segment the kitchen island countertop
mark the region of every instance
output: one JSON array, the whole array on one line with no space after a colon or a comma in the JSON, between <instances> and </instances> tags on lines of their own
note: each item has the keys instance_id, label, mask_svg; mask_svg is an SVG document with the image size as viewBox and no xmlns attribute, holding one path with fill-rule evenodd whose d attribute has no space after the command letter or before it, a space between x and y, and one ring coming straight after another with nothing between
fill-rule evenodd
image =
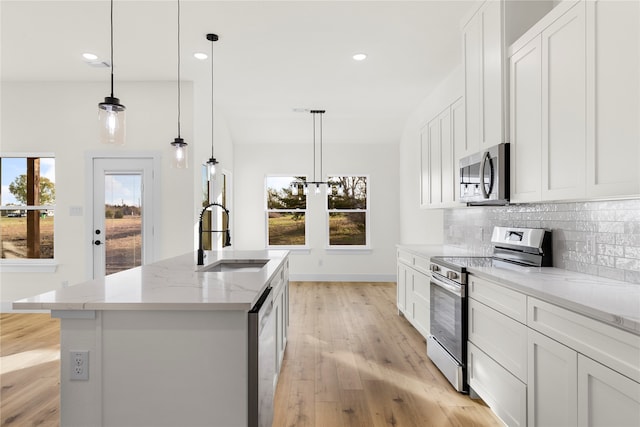
<instances>
[{"instance_id":1,"label":"kitchen island countertop","mask_svg":"<svg viewBox=\"0 0 640 427\"><path fill-rule=\"evenodd\" d=\"M288 251L280 250L264 250L242 251L225 249L221 251L206 251L205 266L196 266L196 253L190 253L160 261L68 287L13 302L13 309L44 310L240 310L247 311L253 307L288 255ZM259 271L223 272L200 272L196 270L226 259L241 260L269 260Z\"/></svg>"}]
</instances>

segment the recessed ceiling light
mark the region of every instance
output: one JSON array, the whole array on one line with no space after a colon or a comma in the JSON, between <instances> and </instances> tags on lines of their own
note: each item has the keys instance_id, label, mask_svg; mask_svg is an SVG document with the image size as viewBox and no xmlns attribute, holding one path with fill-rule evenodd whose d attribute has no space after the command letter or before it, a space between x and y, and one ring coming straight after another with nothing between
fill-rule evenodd
<instances>
[{"instance_id":1,"label":"recessed ceiling light","mask_svg":"<svg viewBox=\"0 0 640 427\"><path fill-rule=\"evenodd\" d=\"M200 60L204 60L208 58L208 55L205 53L197 52L193 54L195 58Z\"/></svg>"},{"instance_id":2,"label":"recessed ceiling light","mask_svg":"<svg viewBox=\"0 0 640 427\"><path fill-rule=\"evenodd\" d=\"M83 53L82 55L84 59L90 61L94 61L98 59L98 56L94 54L90 53Z\"/></svg>"},{"instance_id":3,"label":"recessed ceiling light","mask_svg":"<svg viewBox=\"0 0 640 427\"><path fill-rule=\"evenodd\" d=\"M362 61L366 59L367 57L368 56L364 53L358 53L353 55L353 59L357 61Z\"/></svg>"}]
</instances>

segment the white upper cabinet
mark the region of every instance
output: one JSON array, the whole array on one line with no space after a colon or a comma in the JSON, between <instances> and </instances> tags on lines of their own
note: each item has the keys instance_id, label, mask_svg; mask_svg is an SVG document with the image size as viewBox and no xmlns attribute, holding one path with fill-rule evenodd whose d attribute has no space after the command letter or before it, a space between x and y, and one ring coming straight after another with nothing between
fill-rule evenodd
<instances>
[{"instance_id":1,"label":"white upper cabinet","mask_svg":"<svg viewBox=\"0 0 640 427\"><path fill-rule=\"evenodd\" d=\"M511 56L510 69L510 99L511 117L510 136L511 142L510 147L511 165L518 165L510 170L511 178L510 182L511 202L524 202L537 201L541 199L541 186L542 112L542 53L541 37L537 36Z\"/></svg>"},{"instance_id":2,"label":"white upper cabinet","mask_svg":"<svg viewBox=\"0 0 640 427\"><path fill-rule=\"evenodd\" d=\"M503 142L507 142L508 130L508 76L506 47L542 17L553 6L551 1L520 1L516 2L494 1L485 1L479 8L463 25L463 53L465 77L466 123L466 140L463 149L456 153L456 159L472 154Z\"/></svg>"},{"instance_id":3,"label":"white upper cabinet","mask_svg":"<svg viewBox=\"0 0 640 427\"><path fill-rule=\"evenodd\" d=\"M561 3L511 47L510 69L511 73L511 185L513 202L545 201L625 196L637 196L640 192L640 60L640 6L638 2L614 1L566 1Z\"/></svg>"},{"instance_id":4,"label":"white upper cabinet","mask_svg":"<svg viewBox=\"0 0 640 427\"><path fill-rule=\"evenodd\" d=\"M421 207L430 208L437 208L450 207L457 204L456 186L458 169L455 160L455 150L464 142L464 120L463 101L461 97L446 108L437 116L429 121L420 133L421 167Z\"/></svg>"},{"instance_id":5,"label":"white upper cabinet","mask_svg":"<svg viewBox=\"0 0 640 427\"><path fill-rule=\"evenodd\" d=\"M585 4L581 2L570 9L542 32L542 190L542 200L558 200L579 198L585 194L585 157L586 113L585 109L586 91Z\"/></svg>"},{"instance_id":6,"label":"white upper cabinet","mask_svg":"<svg viewBox=\"0 0 640 427\"><path fill-rule=\"evenodd\" d=\"M587 37L587 139L587 197L638 195L640 191L640 1L591 1L586 3Z\"/></svg>"}]
</instances>

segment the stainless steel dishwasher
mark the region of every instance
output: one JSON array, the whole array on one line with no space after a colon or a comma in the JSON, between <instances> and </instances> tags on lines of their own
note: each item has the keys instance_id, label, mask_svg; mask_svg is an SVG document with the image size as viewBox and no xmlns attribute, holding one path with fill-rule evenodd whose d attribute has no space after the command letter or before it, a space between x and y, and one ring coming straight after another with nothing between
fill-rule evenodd
<instances>
[{"instance_id":1,"label":"stainless steel dishwasher","mask_svg":"<svg viewBox=\"0 0 640 427\"><path fill-rule=\"evenodd\" d=\"M264 292L254 307L249 311L248 326L249 333L248 358L249 364L248 371L249 375L248 418L248 427L271 427L273 419L275 368L276 360L275 317L273 313L273 301L272 288L268 287Z\"/></svg>"}]
</instances>

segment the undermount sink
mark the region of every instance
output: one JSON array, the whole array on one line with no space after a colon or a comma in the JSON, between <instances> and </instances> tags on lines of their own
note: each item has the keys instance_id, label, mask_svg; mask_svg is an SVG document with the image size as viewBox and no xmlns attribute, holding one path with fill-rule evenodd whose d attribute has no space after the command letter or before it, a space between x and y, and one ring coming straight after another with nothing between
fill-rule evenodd
<instances>
[{"instance_id":1,"label":"undermount sink","mask_svg":"<svg viewBox=\"0 0 640 427\"><path fill-rule=\"evenodd\" d=\"M203 272L258 272L266 265L269 260L227 259L223 260L220 260L200 268L196 271Z\"/></svg>"}]
</instances>

